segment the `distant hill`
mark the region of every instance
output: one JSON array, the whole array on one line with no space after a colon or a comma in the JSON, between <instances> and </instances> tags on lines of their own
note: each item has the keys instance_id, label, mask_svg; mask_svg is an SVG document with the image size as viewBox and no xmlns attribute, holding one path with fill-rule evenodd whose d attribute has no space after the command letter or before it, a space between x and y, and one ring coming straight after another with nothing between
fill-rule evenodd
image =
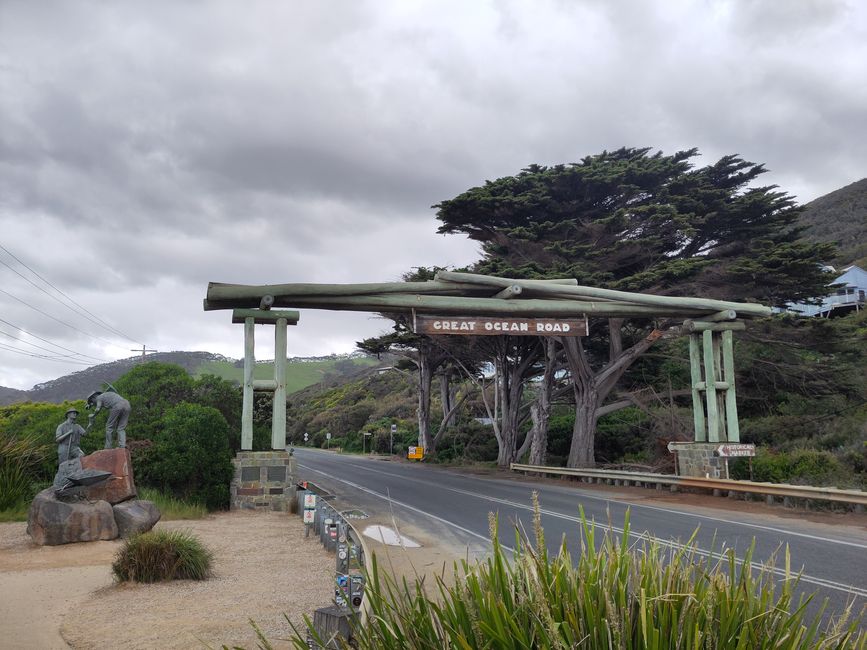
<instances>
[{"instance_id":1,"label":"distant hill","mask_svg":"<svg viewBox=\"0 0 867 650\"><path fill-rule=\"evenodd\" d=\"M84 399L91 391L99 389L104 382L113 382L142 361L139 356L98 365L34 386L28 392L0 386L0 406L25 401L59 403L67 400ZM287 365L287 392L291 393L316 383L325 384L354 377L357 373L374 366L388 363L357 354L320 357L290 359ZM240 383L243 378L243 362L208 352L181 352L153 353L146 358L150 362L159 362L179 365L192 375L212 374ZM257 364L255 378L273 378L273 361Z\"/></svg>"},{"instance_id":2,"label":"distant hill","mask_svg":"<svg viewBox=\"0 0 867 650\"><path fill-rule=\"evenodd\" d=\"M838 244L838 253L836 258L827 262L842 267L854 264L867 269L867 177L814 200L806 205L800 217L800 224L806 227L805 236L808 240L820 242L831 242Z\"/></svg>"}]
</instances>

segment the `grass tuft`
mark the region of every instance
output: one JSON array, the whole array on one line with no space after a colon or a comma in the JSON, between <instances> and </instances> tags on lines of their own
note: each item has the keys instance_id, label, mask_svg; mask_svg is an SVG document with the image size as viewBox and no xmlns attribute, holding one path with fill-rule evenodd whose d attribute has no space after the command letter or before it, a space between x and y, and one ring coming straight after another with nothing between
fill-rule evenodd
<instances>
[{"instance_id":1,"label":"grass tuft","mask_svg":"<svg viewBox=\"0 0 867 650\"><path fill-rule=\"evenodd\" d=\"M138 498L145 500L152 501L160 511L162 521L175 520L200 519L205 518L208 514L207 508L198 502L182 500L152 488L144 488L138 491Z\"/></svg>"},{"instance_id":2,"label":"grass tuft","mask_svg":"<svg viewBox=\"0 0 867 650\"><path fill-rule=\"evenodd\" d=\"M127 540L119 552L112 566L112 571L117 580L149 583L162 581L187 579L202 580L210 578L213 555L191 532L158 530L136 535Z\"/></svg>"}]
</instances>

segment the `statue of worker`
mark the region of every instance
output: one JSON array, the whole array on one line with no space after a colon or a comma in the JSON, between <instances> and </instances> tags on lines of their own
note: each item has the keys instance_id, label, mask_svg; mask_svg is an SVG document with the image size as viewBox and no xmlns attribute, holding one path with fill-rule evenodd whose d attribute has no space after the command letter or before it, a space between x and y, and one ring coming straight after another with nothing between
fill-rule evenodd
<instances>
[{"instance_id":1,"label":"statue of worker","mask_svg":"<svg viewBox=\"0 0 867 650\"><path fill-rule=\"evenodd\" d=\"M58 460L60 465L67 461L79 458L85 455L80 446L80 440L82 436L86 434L86 430L75 422L80 412L74 408L70 408L65 412L66 420L56 427L55 440L58 444Z\"/></svg>"},{"instance_id":2,"label":"statue of worker","mask_svg":"<svg viewBox=\"0 0 867 650\"><path fill-rule=\"evenodd\" d=\"M96 408L88 417L91 424L97 413L103 409L108 409L109 413L106 425L105 440L105 449L111 449L113 445L113 433L117 434L117 446L123 449L126 445L126 434L125 430L127 425L131 408L129 402L115 391L112 386L104 392L96 390L90 394L87 399L86 409Z\"/></svg>"}]
</instances>

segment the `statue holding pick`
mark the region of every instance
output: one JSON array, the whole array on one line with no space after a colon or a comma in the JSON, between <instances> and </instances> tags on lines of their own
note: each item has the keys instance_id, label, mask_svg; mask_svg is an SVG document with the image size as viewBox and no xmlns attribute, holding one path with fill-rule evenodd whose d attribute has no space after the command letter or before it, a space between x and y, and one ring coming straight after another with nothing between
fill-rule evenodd
<instances>
[{"instance_id":1,"label":"statue holding pick","mask_svg":"<svg viewBox=\"0 0 867 650\"><path fill-rule=\"evenodd\" d=\"M66 411L66 420L56 427L55 440L58 444L58 455L59 465L67 461L79 458L85 455L80 446L80 438L88 432L76 422L79 412L76 408L71 408Z\"/></svg>"},{"instance_id":2,"label":"statue holding pick","mask_svg":"<svg viewBox=\"0 0 867 650\"><path fill-rule=\"evenodd\" d=\"M89 415L89 423L92 424L93 420L98 412L103 409L108 409L109 413L106 425L105 440L105 449L111 449L113 445L113 435L116 431L118 447L122 448L126 446L126 434L125 430L127 425L131 408L130 403L124 398L109 384L109 388L105 392L95 391L88 395L86 409L95 408L94 412Z\"/></svg>"}]
</instances>

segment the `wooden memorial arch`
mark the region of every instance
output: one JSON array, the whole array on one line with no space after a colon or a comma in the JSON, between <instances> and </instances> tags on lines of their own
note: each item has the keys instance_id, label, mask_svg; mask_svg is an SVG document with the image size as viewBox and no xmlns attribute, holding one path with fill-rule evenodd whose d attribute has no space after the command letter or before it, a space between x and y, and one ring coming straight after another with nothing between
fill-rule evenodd
<instances>
[{"instance_id":1,"label":"wooden memorial arch","mask_svg":"<svg viewBox=\"0 0 867 650\"><path fill-rule=\"evenodd\" d=\"M232 322L245 324L245 353L242 426L242 450L252 450L253 391L260 390L274 391L272 450L286 449L285 374L287 325L297 325L300 313L282 308L403 313L411 317L417 332L425 334L575 336L586 335L588 318L627 318L632 317L682 319L689 341L695 442L736 443L740 441L735 395L733 349L733 331L743 330L747 319L770 316L771 309L762 305L689 297L662 296L578 286L575 279L525 280L442 271L432 281L367 284L307 284L247 285L209 283L204 310L233 310ZM275 379L254 380L254 324L275 325Z\"/></svg>"}]
</instances>

